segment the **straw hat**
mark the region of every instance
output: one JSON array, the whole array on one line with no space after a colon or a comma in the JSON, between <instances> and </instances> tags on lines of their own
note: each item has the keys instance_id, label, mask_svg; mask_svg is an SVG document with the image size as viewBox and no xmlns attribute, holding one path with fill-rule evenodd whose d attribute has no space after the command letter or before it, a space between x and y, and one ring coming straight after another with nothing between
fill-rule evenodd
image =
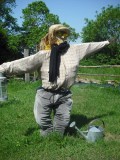
<instances>
[{"instance_id":1,"label":"straw hat","mask_svg":"<svg viewBox=\"0 0 120 160\"><path fill-rule=\"evenodd\" d=\"M58 31L61 32L59 31L64 32L68 35L70 34L70 32L69 28L61 24L55 24L51 26L50 25L48 33L45 35L46 36L42 38L40 44L40 50L49 49L50 49L52 44L56 43L57 40L56 37Z\"/></svg>"}]
</instances>

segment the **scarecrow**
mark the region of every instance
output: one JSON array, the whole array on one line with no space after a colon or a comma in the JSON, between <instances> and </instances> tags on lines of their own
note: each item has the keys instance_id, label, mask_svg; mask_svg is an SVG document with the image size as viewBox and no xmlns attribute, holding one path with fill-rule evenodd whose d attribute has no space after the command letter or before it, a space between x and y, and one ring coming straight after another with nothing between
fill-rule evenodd
<instances>
[{"instance_id":1,"label":"scarecrow","mask_svg":"<svg viewBox=\"0 0 120 160\"><path fill-rule=\"evenodd\" d=\"M61 24L55 24L50 27L47 35L41 40L40 47L40 51L33 55L17 60L11 62L3 63L0 67L0 72L7 74L21 74L35 71L36 69L40 73L40 77L42 81L42 86L37 89L34 106L34 114L36 122L40 125L40 133L43 137L54 131L59 133L63 135L67 126L69 125L71 111L73 102L72 98L72 94L70 90L71 86L74 84L77 72L78 67L80 62L84 57L94 53L111 43L108 41L96 42L76 44L71 45L67 43L67 38L70 34L70 29L65 26ZM51 113L53 113L53 118L51 118Z\"/></svg>"}]
</instances>

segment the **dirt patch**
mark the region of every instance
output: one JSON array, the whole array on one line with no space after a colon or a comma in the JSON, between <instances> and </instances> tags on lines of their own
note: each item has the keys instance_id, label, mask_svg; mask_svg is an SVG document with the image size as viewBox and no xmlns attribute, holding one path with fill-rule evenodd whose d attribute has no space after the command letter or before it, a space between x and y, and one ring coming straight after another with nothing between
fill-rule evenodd
<instances>
[{"instance_id":1,"label":"dirt patch","mask_svg":"<svg viewBox=\"0 0 120 160\"><path fill-rule=\"evenodd\" d=\"M105 136L105 138L103 138L107 141L116 141L120 142L120 135L112 134L110 133L106 133Z\"/></svg>"}]
</instances>

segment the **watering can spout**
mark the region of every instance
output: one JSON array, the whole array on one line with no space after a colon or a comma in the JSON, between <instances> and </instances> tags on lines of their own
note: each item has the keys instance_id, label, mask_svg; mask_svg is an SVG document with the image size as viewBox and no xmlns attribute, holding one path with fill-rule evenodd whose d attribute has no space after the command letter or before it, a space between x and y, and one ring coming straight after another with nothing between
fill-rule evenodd
<instances>
[{"instance_id":1,"label":"watering can spout","mask_svg":"<svg viewBox=\"0 0 120 160\"><path fill-rule=\"evenodd\" d=\"M87 135L86 135L75 126L75 128L87 141L88 137Z\"/></svg>"},{"instance_id":2,"label":"watering can spout","mask_svg":"<svg viewBox=\"0 0 120 160\"><path fill-rule=\"evenodd\" d=\"M79 130L77 126L75 124L77 123L73 122L70 124L70 127L74 127L80 134L81 135L88 141L90 142L94 142L99 139L103 138L104 134L104 129L100 126L91 125L94 123L92 122L98 121L102 122L103 127L104 126L104 122L103 121L99 119L94 119L96 120L91 121L89 125L89 129L87 131L83 131Z\"/></svg>"},{"instance_id":3,"label":"watering can spout","mask_svg":"<svg viewBox=\"0 0 120 160\"><path fill-rule=\"evenodd\" d=\"M72 122L70 125L70 127L74 127L86 140L87 138L87 137L83 132L78 129L78 127L77 127L75 122Z\"/></svg>"}]
</instances>

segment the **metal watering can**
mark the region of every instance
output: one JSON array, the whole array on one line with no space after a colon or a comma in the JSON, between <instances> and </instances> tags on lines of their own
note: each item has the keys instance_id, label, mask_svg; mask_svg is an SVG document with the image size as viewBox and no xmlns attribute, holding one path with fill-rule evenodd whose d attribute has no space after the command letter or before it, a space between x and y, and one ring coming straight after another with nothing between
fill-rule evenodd
<instances>
[{"instance_id":1,"label":"metal watering can","mask_svg":"<svg viewBox=\"0 0 120 160\"><path fill-rule=\"evenodd\" d=\"M70 127L74 127L88 142L94 142L98 140L98 139L102 139L104 136L104 129L105 125L103 120L99 119L94 119L94 120L90 122L88 126L88 130L86 131L82 131L77 128L79 127L77 127L75 122L72 122L70 125ZM102 126L101 126L92 125L97 122L103 123L102 124Z\"/></svg>"},{"instance_id":2,"label":"metal watering can","mask_svg":"<svg viewBox=\"0 0 120 160\"><path fill-rule=\"evenodd\" d=\"M0 71L0 101L6 101L8 97L7 96L7 80L5 76L4 78L4 76Z\"/></svg>"}]
</instances>

